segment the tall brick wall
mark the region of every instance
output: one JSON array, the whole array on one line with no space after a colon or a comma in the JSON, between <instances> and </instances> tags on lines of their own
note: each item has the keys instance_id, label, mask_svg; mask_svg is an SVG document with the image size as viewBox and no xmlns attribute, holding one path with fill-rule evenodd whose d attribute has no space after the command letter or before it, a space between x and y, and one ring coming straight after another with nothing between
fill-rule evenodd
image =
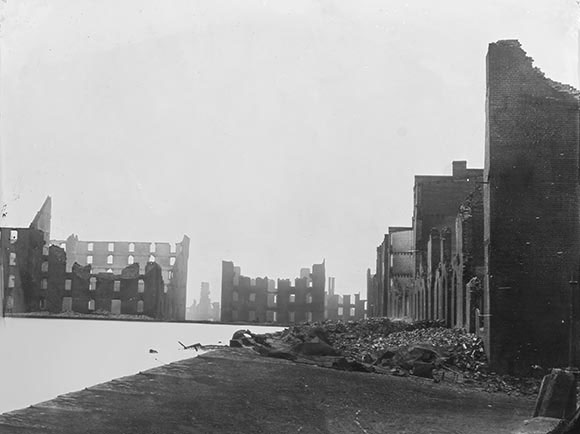
<instances>
[{"instance_id":1,"label":"tall brick wall","mask_svg":"<svg viewBox=\"0 0 580 434\"><path fill-rule=\"evenodd\" d=\"M486 345L492 365L499 371L525 372L534 364L547 367L566 365L568 356L569 280L578 278L580 249L579 176L579 121L578 96L572 88L548 80L532 63L517 41L500 41L489 45L487 57L487 78L485 171L484 198L485 206L484 231L486 274L484 285Z\"/></svg>"}]
</instances>

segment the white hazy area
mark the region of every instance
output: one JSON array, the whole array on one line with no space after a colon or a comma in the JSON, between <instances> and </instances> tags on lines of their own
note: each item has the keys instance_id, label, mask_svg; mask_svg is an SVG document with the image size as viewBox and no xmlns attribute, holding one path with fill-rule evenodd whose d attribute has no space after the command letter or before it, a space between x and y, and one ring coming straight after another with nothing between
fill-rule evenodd
<instances>
[{"instance_id":1,"label":"white hazy area","mask_svg":"<svg viewBox=\"0 0 580 434\"><path fill-rule=\"evenodd\" d=\"M130 375L168 363L197 356L206 351L184 350L178 341L188 345L199 343L206 345L228 344L233 333L242 327L236 325L167 323L152 322L11 318L0 318L0 346L2 353L0 360L0 371L4 373L0 398L0 413L22 408L54 398L58 395L76 391L121 377ZM279 327L250 326L251 331L258 334L283 330ZM149 353L150 348L158 353Z\"/></svg>"},{"instance_id":2,"label":"white hazy area","mask_svg":"<svg viewBox=\"0 0 580 434\"><path fill-rule=\"evenodd\" d=\"M411 226L414 174L451 174L451 160L468 160L469 167L483 167L485 116L485 57L489 42L516 38L549 78L578 87L578 4L573 0L404 1L372 0L287 0L210 0L0 0L0 190L7 214L0 222L4 226L27 226L47 195L53 198L52 238L64 238L75 232L81 240L158 241L178 242L184 233L191 237L188 303L199 296L200 281L210 281L212 300L220 301L221 260L234 260L244 275L295 278L303 267L326 260L327 275L335 276L337 293L366 293L366 269L374 268L376 248L389 226Z\"/></svg>"}]
</instances>

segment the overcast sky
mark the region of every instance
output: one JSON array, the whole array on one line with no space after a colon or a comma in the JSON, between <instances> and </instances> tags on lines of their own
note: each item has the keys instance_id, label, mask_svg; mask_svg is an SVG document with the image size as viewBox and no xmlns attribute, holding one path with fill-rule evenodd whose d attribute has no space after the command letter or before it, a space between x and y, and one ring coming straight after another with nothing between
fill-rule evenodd
<instances>
[{"instance_id":1,"label":"overcast sky","mask_svg":"<svg viewBox=\"0 0 580 434\"><path fill-rule=\"evenodd\" d=\"M179 242L184 233L191 237L188 302L199 295L200 281L210 281L213 299L219 301L222 259L235 261L245 275L295 278L301 268L326 259L328 275L335 276L338 293L366 292L366 268L374 267L376 248L389 226L411 225L413 175L418 174L450 174L452 160L467 159L470 167L482 167L484 147L485 57L488 43L501 39L517 39L549 78L578 86L578 7L574 0L399 1L377 0L243 0L2 0L0 90L1 198L9 213L1 225L27 226L47 194L53 197L53 239L76 233L80 239Z\"/></svg>"}]
</instances>

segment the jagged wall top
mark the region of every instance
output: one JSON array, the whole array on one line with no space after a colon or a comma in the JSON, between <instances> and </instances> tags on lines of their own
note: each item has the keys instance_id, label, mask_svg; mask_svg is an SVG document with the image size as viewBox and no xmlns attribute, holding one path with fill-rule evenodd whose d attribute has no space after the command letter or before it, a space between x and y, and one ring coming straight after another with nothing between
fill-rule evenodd
<instances>
[{"instance_id":1,"label":"jagged wall top","mask_svg":"<svg viewBox=\"0 0 580 434\"><path fill-rule=\"evenodd\" d=\"M521 43L516 39L508 39L504 40L499 40L494 43L490 43L488 47L496 46L514 49L520 51L525 59L527 60L531 69L541 78L545 80L546 84L556 91L562 93L572 96L578 101L580 102L580 91L570 85L558 82L548 78L542 70L536 66L534 66L534 59L528 55L526 51L522 47Z\"/></svg>"}]
</instances>

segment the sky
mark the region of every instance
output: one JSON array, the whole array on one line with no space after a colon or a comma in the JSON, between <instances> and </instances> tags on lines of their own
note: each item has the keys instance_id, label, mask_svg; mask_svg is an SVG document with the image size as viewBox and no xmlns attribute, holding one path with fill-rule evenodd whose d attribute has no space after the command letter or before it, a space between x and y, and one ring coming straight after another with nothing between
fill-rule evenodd
<instances>
[{"instance_id":1,"label":"sky","mask_svg":"<svg viewBox=\"0 0 580 434\"><path fill-rule=\"evenodd\" d=\"M73 233L86 240L179 242L185 233L191 238L187 304L199 296L200 282L210 281L212 300L220 301L221 260L232 260L249 277L295 278L300 269L325 260L327 275L336 277L336 292L366 294L366 269L374 269L376 250L389 226L411 226L413 177L417 174L450 174L452 160L468 160L469 167L483 167L485 116L485 56L489 42L516 38L549 78L578 87L578 5L575 0L402 1L376 0L210 0L0 0L0 201L8 214L0 220L2 226L27 226L47 195L53 199L52 239L64 238Z\"/></svg>"}]
</instances>

